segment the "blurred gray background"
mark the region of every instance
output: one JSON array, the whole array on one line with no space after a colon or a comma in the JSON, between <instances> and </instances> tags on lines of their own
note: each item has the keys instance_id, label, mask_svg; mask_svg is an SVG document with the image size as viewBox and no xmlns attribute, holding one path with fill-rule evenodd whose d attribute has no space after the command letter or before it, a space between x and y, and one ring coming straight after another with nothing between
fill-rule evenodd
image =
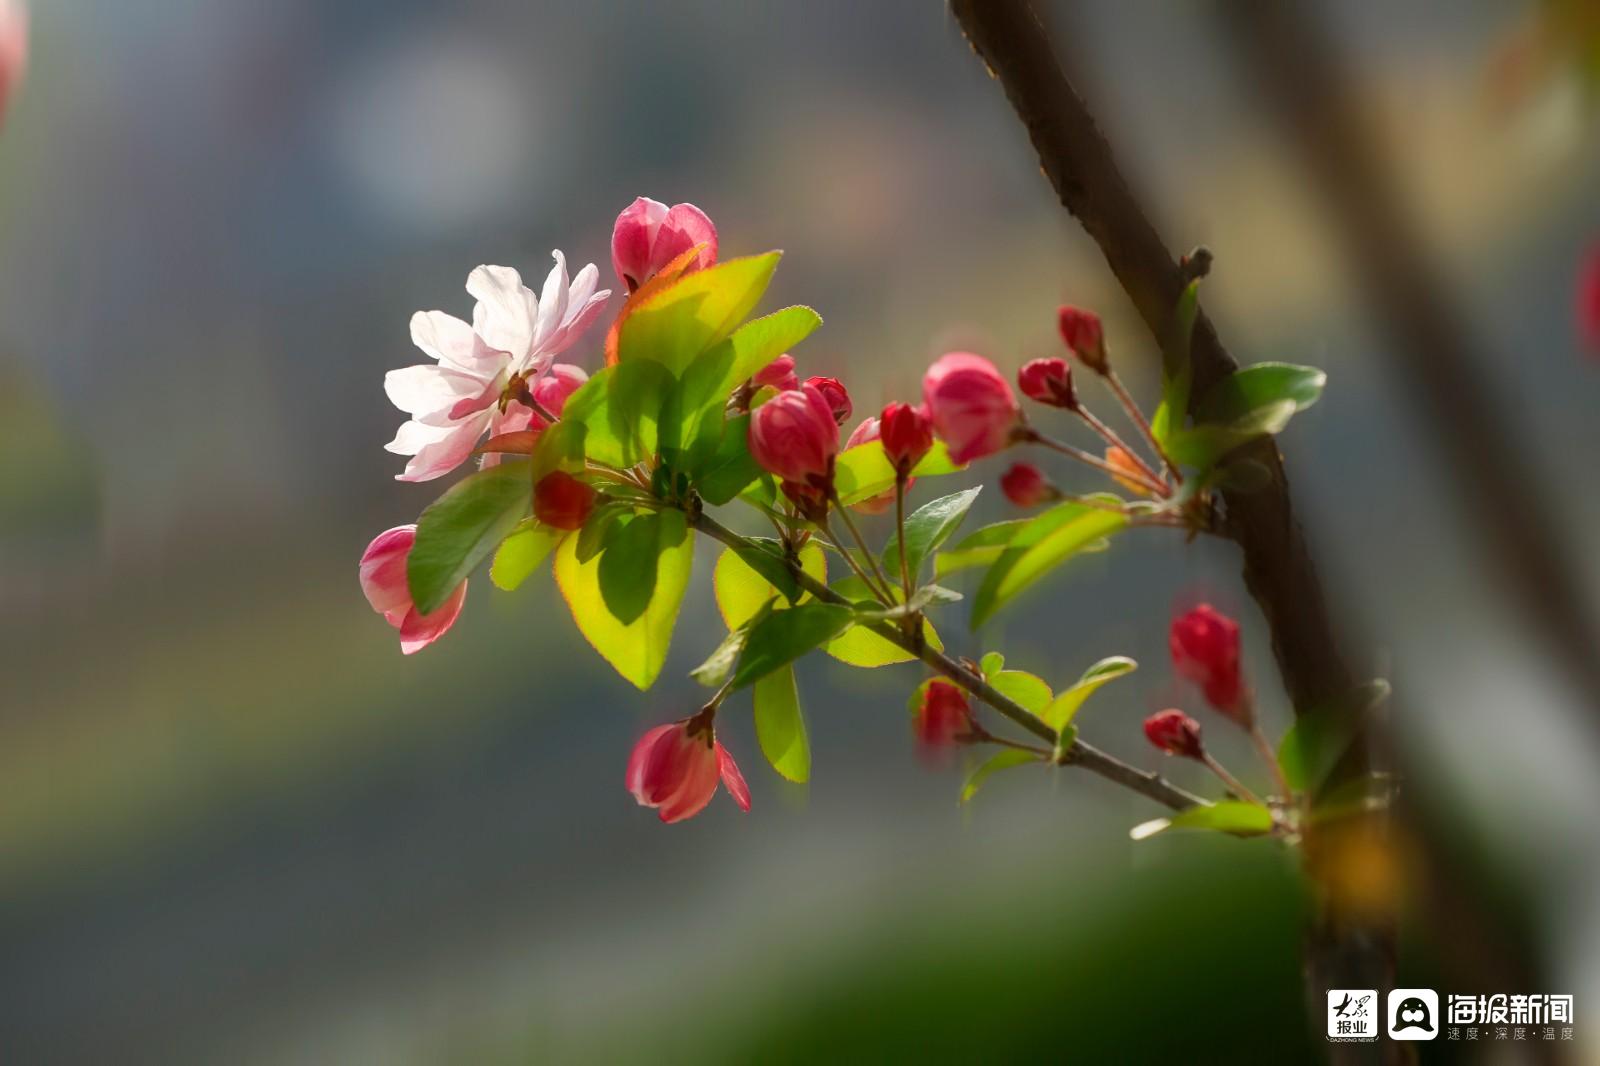
<instances>
[{"instance_id":1,"label":"blurred gray background","mask_svg":"<svg viewBox=\"0 0 1600 1066\"><path fill-rule=\"evenodd\" d=\"M718 223L724 255L786 249L767 307L809 302L827 322L796 354L803 372L845 376L861 413L912 394L928 360L953 346L985 352L1006 369L1056 349L1052 310L1064 299L1103 309L1112 346L1143 396L1153 396L1154 350L1087 239L1057 206L1018 125L938 2L589 3L35 0L32 67L0 138L0 1044L8 1061L445 1062L1037 1057L1073 1047L1131 1059L1243 1061L1264 1046L1309 1055L1295 957L1300 899L1287 858L1259 842L1127 839L1126 828L1159 812L1085 774L1017 773L958 809L959 770L917 760L903 707L916 669L861 672L818 658L800 670L816 762L810 787L786 786L763 764L743 702L718 721L755 794L748 816L723 797L692 822L664 828L621 787L632 740L704 698L685 674L718 640L706 551L662 682L640 696L584 645L546 575L508 596L477 578L449 638L409 659L360 596L355 561L372 534L412 518L443 487L400 484L382 373L419 360L406 329L415 308L467 313L466 272L485 261L543 277L552 247L609 275L610 221L635 195L698 203ZM1291 478L1338 611L1383 652L1359 667L1405 695L1400 732L1448 790L1448 805L1526 901L1558 987L1577 994L1581 1039L1600 995L1596 746L1585 708L1501 600L1400 394L1319 212L1201 5L1104 3L1062 6L1055 23L1092 67L1091 102L1178 249L1205 242L1218 256L1204 299L1235 355L1326 366L1329 390L1283 437ZM1557 79L1511 110L1490 103L1493 58L1535 9L1512 3L1367 2L1331 11L1373 112L1393 135L1421 224L1500 363L1487 367L1575 547L1593 541L1600 365L1579 351L1570 310L1577 263L1600 232L1595 119ZM1275 731L1287 722L1260 619L1238 582L1233 551L1145 530L1075 564L981 635L950 613L944 639L964 655L995 649L1060 686L1102 655L1131 654L1144 665L1085 711L1084 735L1140 765L1158 765L1137 731L1146 712L1193 698L1173 680L1163 645L1172 606L1206 596L1243 619L1250 671ZM1245 746L1209 720L1219 753L1258 781ZM570 355L597 365L601 328ZM973 522L1008 514L996 491ZM1570 577L1600 596L1600 566Z\"/></svg>"}]
</instances>

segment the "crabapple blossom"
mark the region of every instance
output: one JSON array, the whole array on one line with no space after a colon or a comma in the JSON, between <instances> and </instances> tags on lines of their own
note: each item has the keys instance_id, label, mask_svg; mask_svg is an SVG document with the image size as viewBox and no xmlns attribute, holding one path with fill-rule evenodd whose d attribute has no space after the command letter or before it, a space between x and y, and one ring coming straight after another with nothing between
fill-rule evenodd
<instances>
[{"instance_id":1,"label":"crabapple blossom","mask_svg":"<svg viewBox=\"0 0 1600 1066\"><path fill-rule=\"evenodd\" d=\"M613 266L619 280L630 293L642 286L649 278L676 258L697 245L705 245L687 270L699 270L715 264L718 248L716 228L707 215L693 204L681 203L671 207L647 197L639 197L620 214L615 222L612 240Z\"/></svg>"},{"instance_id":2,"label":"crabapple blossom","mask_svg":"<svg viewBox=\"0 0 1600 1066\"><path fill-rule=\"evenodd\" d=\"M1093 312L1070 306L1062 306L1058 313L1059 330L1065 344L1086 366L1097 374L1104 375L1110 370L1104 343L1103 326L1099 316Z\"/></svg>"},{"instance_id":3,"label":"crabapple blossom","mask_svg":"<svg viewBox=\"0 0 1600 1066\"><path fill-rule=\"evenodd\" d=\"M716 738L709 714L701 714L651 729L636 743L627 765L626 786L640 805L658 810L661 821L669 824L686 819L706 808L715 792L719 778L742 811L748 812L751 805L748 787L732 756Z\"/></svg>"},{"instance_id":4,"label":"crabapple blossom","mask_svg":"<svg viewBox=\"0 0 1600 1066\"><path fill-rule=\"evenodd\" d=\"M1059 495L1058 490L1048 481L1037 467L1030 463L1019 462L1012 465L1001 477L1001 489L1010 502L1019 507L1028 508L1050 501Z\"/></svg>"},{"instance_id":5,"label":"crabapple blossom","mask_svg":"<svg viewBox=\"0 0 1600 1066\"><path fill-rule=\"evenodd\" d=\"M385 448L392 452L412 457L398 480L425 481L444 475L464 461L496 418L500 398L516 378L533 389L548 371L555 356L571 345L598 316L610 292L595 290L598 272L591 263L569 281L564 255L558 250L552 253L556 261L539 296L523 285L519 273L508 267L480 266L470 273L466 288L477 301L471 325L440 311L417 312L410 323L413 342L437 362L388 372L384 385L391 402L411 416Z\"/></svg>"},{"instance_id":6,"label":"crabapple blossom","mask_svg":"<svg viewBox=\"0 0 1600 1066\"><path fill-rule=\"evenodd\" d=\"M424 616L418 612L412 599L407 578L407 561L416 538L416 524L408 524L386 530L369 544L360 559L359 578L363 591L371 606L399 631L402 652L408 656L435 641L451 628L462 608L468 582L463 580L438 609Z\"/></svg>"},{"instance_id":7,"label":"crabapple blossom","mask_svg":"<svg viewBox=\"0 0 1600 1066\"><path fill-rule=\"evenodd\" d=\"M1023 394L1034 401L1071 410L1078 406L1071 377L1070 367L1065 360L1057 357L1033 359L1023 366L1018 372L1018 385Z\"/></svg>"},{"instance_id":8,"label":"crabapple blossom","mask_svg":"<svg viewBox=\"0 0 1600 1066\"><path fill-rule=\"evenodd\" d=\"M825 489L831 480L834 460L838 446L838 430L832 406L823 392L808 383L797 389L780 393L754 411L749 425L748 444L751 455L762 468L786 482L817 489Z\"/></svg>"},{"instance_id":9,"label":"crabapple blossom","mask_svg":"<svg viewBox=\"0 0 1600 1066\"><path fill-rule=\"evenodd\" d=\"M1144 735L1154 746L1169 754L1200 760L1204 754L1199 723L1181 710L1168 709L1149 716L1143 724Z\"/></svg>"},{"instance_id":10,"label":"crabapple blossom","mask_svg":"<svg viewBox=\"0 0 1600 1066\"><path fill-rule=\"evenodd\" d=\"M529 389L529 395L545 410L556 416L561 414L568 397L589 380L587 372L573 364L557 363ZM519 400L507 401L504 411L498 411L491 421L488 434L491 438L504 434L528 430L540 432L547 426L546 420ZM499 454L490 452L484 455L481 461L483 467L493 466L501 460Z\"/></svg>"},{"instance_id":11,"label":"crabapple blossom","mask_svg":"<svg viewBox=\"0 0 1600 1066\"><path fill-rule=\"evenodd\" d=\"M813 376L803 383L820 391L831 406L836 424L842 426L850 417L853 412L853 405L845 386L836 378L820 376Z\"/></svg>"},{"instance_id":12,"label":"crabapple blossom","mask_svg":"<svg viewBox=\"0 0 1600 1066\"><path fill-rule=\"evenodd\" d=\"M544 475L533 489L533 513L539 521L554 528L564 530L577 530L583 526L593 508L597 495L594 488L565 471L557 470Z\"/></svg>"},{"instance_id":13,"label":"crabapple blossom","mask_svg":"<svg viewBox=\"0 0 1600 1066\"><path fill-rule=\"evenodd\" d=\"M884 450L891 463L899 473L906 474L916 466L932 447L934 436L933 425L924 408L902 403L890 403L884 407L878 421L878 434L883 441Z\"/></svg>"},{"instance_id":14,"label":"crabapple blossom","mask_svg":"<svg viewBox=\"0 0 1600 1066\"><path fill-rule=\"evenodd\" d=\"M1207 701L1213 708L1242 725L1249 726L1253 717L1250 702L1243 683L1240 666L1240 629L1238 623L1207 604L1201 604L1172 621L1169 637L1169 647L1175 668L1179 675L1200 686Z\"/></svg>"},{"instance_id":15,"label":"crabapple blossom","mask_svg":"<svg viewBox=\"0 0 1600 1066\"><path fill-rule=\"evenodd\" d=\"M927 684L915 720L915 731L919 741L927 748L945 747L965 739L971 732L971 709L966 694L953 683L936 678Z\"/></svg>"},{"instance_id":16,"label":"crabapple blossom","mask_svg":"<svg viewBox=\"0 0 1600 1066\"><path fill-rule=\"evenodd\" d=\"M791 355L785 354L779 356L753 376L752 381L756 387L771 387L779 391L786 391L798 388L800 383L795 370L795 361Z\"/></svg>"},{"instance_id":17,"label":"crabapple blossom","mask_svg":"<svg viewBox=\"0 0 1600 1066\"><path fill-rule=\"evenodd\" d=\"M1007 380L989 360L971 353L954 352L942 356L927 371L923 384L925 403L936 433L946 444L953 462L965 463L996 453L1009 445L1020 422L1018 403Z\"/></svg>"}]
</instances>

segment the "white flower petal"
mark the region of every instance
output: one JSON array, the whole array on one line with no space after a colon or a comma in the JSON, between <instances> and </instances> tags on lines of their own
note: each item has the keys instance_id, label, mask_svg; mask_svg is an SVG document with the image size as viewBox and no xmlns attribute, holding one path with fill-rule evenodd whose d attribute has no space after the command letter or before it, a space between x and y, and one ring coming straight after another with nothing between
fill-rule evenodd
<instances>
[{"instance_id":1,"label":"white flower petal","mask_svg":"<svg viewBox=\"0 0 1600 1066\"><path fill-rule=\"evenodd\" d=\"M395 406L411 415L420 417L449 411L462 401L482 397L488 383L478 377L443 366L421 364L390 371L385 376L385 392Z\"/></svg>"},{"instance_id":2,"label":"white flower petal","mask_svg":"<svg viewBox=\"0 0 1600 1066\"><path fill-rule=\"evenodd\" d=\"M411 336L414 344L435 360L470 372L478 369L482 362L473 329L468 323L438 310L415 312L410 323Z\"/></svg>"},{"instance_id":3,"label":"white flower petal","mask_svg":"<svg viewBox=\"0 0 1600 1066\"><path fill-rule=\"evenodd\" d=\"M518 364L525 359L532 342L539 303L531 290L524 286L518 272L508 267L482 265L472 270L467 282L467 291L478 301L473 318L473 329L489 347L509 354L512 363Z\"/></svg>"},{"instance_id":4,"label":"white flower petal","mask_svg":"<svg viewBox=\"0 0 1600 1066\"><path fill-rule=\"evenodd\" d=\"M559 250L553 250L552 255L556 263L547 276L539 302L533 348L542 351L552 336L561 325L567 311L569 280L564 254Z\"/></svg>"}]
</instances>

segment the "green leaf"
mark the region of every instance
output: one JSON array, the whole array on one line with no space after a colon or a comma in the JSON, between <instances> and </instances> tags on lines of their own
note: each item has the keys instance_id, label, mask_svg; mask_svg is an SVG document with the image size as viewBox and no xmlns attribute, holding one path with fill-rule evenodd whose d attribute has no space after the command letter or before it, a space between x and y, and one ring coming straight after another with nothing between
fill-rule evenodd
<instances>
[{"instance_id":1,"label":"green leaf","mask_svg":"<svg viewBox=\"0 0 1600 1066\"><path fill-rule=\"evenodd\" d=\"M868 606L858 606L854 615L859 622L891 621L901 619L913 613L925 611L928 607L945 605L963 600L961 593L930 583L914 591L911 600L886 609L880 607L873 601L867 601ZM897 590L897 596L904 595Z\"/></svg>"},{"instance_id":2,"label":"green leaf","mask_svg":"<svg viewBox=\"0 0 1600 1066\"><path fill-rule=\"evenodd\" d=\"M506 538L530 510L532 489L529 463L522 461L503 462L463 478L425 509L419 519L415 543L407 561L407 578L411 597L419 613L427 614L437 609L478 564Z\"/></svg>"},{"instance_id":3,"label":"green leaf","mask_svg":"<svg viewBox=\"0 0 1600 1066\"><path fill-rule=\"evenodd\" d=\"M665 660L676 620L689 581L693 556L693 540L685 534L674 546L662 552L657 560L655 588L643 613L631 623L620 623L606 606L599 584L599 559L581 563L576 556L576 537L566 537L556 551L554 569L556 581L580 631L596 650L626 679L641 689L648 689L660 672ZM670 542L669 530L663 526L662 539Z\"/></svg>"},{"instance_id":4,"label":"green leaf","mask_svg":"<svg viewBox=\"0 0 1600 1066\"><path fill-rule=\"evenodd\" d=\"M731 632L703 663L690 671L690 677L708 688L720 688L734 668L748 638L748 626L741 626Z\"/></svg>"},{"instance_id":5,"label":"green leaf","mask_svg":"<svg viewBox=\"0 0 1600 1066\"><path fill-rule=\"evenodd\" d=\"M730 502L761 476L762 470L749 452L747 441L750 418L748 414L727 421L722 425L720 438L714 452L703 465L692 473L697 490L707 503L719 506Z\"/></svg>"},{"instance_id":6,"label":"green leaf","mask_svg":"<svg viewBox=\"0 0 1600 1066\"><path fill-rule=\"evenodd\" d=\"M1193 329L1198 313L1199 278L1186 285L1174 312L1169 343L1163 346L1163 397L1152 418L1152 436L1165 447L1174 434L1182 430L1187 416L1192 379L1191 353Z\"/></svg>"},{"instance_id":7,"label":"green leaf","mask_svg":"<svg viewBox=\"0 0 1600 1066\"><path fill-rule=\"evenodd\" d=\"M733 680L734 688L742 687L793 661L843 631L851 623L852 609L846 606L813 601L773 612L753 624Z\"/></svg>"},{"instance_id":8,"label":"green leaf","mask_svg":"<svg viewBox=\"0 0 1600 1066\"><path fill-rule=\"evenodd\" d=\"M733 259L687 275L631 310L618 335L618 365L647 360L661 363L676 375L680 373L699 355L728 337L747 317L764 294L782 253L771 252L760 255Z\"/></svg>"},{"instance_id":9,"label":"green leaf","mask_svg":"<svg viewBox=\"0 0 1600 1066\"><path fill-rule=\"evenodd\" d=\"M765 604L780 596L805 602L810 594L802 593L785 564L775 541L757 539L753 547L746 549L727 549L720 556L714 570L713 589L720 614L730 631L748 623ZM826 581L826 559L820 546L813 540L800 548L799 555L802 571L821 582Z\"/></svg>"},{"instance_id":10,"label":"green leaf","mask_svg":"<svg viewBox=\"0 0 1600 1066\"><path fill-rule=\"evenodd\" d=\"M1228 424L1201 424L1174 434L1166 444L1168 455L1174 462L1203 471L1208 470L1226 453L1259 437L1276 434L1284 429L1297 409L1294 399L1283 399L1258 408Z\"/></svg>"},{"instance_id":11,"label":"green leaf","mask_svg":"<svg viewBox=\"0 0 1600 1066\"><path fill-rule=\"evenodd\" d=\"M1066 501L1029 520L1028 527L1015 535L1005 551L986 574L975 599L972 624L976 629L1017 596L1088 545L1125 527L1128 521L1124 514L1081 503ZM1103 497L1115 503L1115 497Z\"/></svg>"},{"instance_id":12,"label":"green leaf","mask_svg":"<svg viewBox=\"0 0 1600 1066\"><path fill-rule=\"evenodd\" d=\"M980 670L986 679L990 678L1003 669L1005 660L1003 655L998 652L989 652L982 656L980 663Z\"/></svg>"},{"instance_id":13,"label":"green leaf","mask_svg":"<svg viewBox=\"0 0 1600 1066\"><path fill-rule=\"evenodd\" d=\"M1052 692L1049 685L1042 679L1028 672L1015 670L1001 670L988 679L991 686L1035 715L1041 715L1052 699Z\"/></svg>"},{"instance_id":14,"label":"green leaf","mask_svg":"<svg viewBox=\"0 0 1600 1066\"><path fill-rule=\"evenodd\" d=\"M617 519L633 511L632 504L622 501L603 501L593 509L577 535L578 541L576 551L579 562L587 562L600 554L604 550L609 536L615 528Z\"/></svg>"},{"instance_id":15,"label":"green leaf","mask_svg":"<svg viewBox=\"0 0 1600 1066\"><path fill-rule=\"evenodd\" d=\"M1015 536L1030 524L1031 519L1015 519L992 524L974 531L951 548L937 553L935 560L935 576L940 580L953 573L973 567L990 565L998 559Z\"/></svg>"},{"instance_id":16,"label":"green leaf","mask_svg":"<svg viewBox=\"0 0 1600 1066\"><path fill-rule=\"evenodd\" d=\"M1260 408L1286 400L1294 401L1296 412L1303 411L1317 401L1326 383L1327 374L1321 369L1278 362L1265 362L1244 368L1221 380L1208 391L1197 406L1197 419L1202 422L1223 424L1233 422Z\"/></svg>"},{"instance_id":17,"label":"green leaf","mask_svg":"<svg viewBox=\"0 0 1600 1066\"><path fill-rule=\"evenodd\" d=\"M532 574L566 534L539 523L531 517L521 521L498 547L490 571L492 584L505 591L514 591Z\"/></svg>"},{"instance_id":18,"label":"green leaf","mask_svg":"<svg viewBox=\"0 0 1600 1066\"><path fill-rule=\"evenodd\" d=\"M849 505L881 494L894 486L896 478L895 470L884 452L881 441L874 440L858 445L838 455L835 467L835 488L844 504ZM914 477L930 477L956 472L965 468L952 463L942 441L936 441L933 447L911 472Z\"/></svg>"},{"instance_id":19,"label":"green leaf","mask_svg":"<svg viewBox=\"0 0 1600 1066\"><path fill-rule=\"evenodd\" d=\"M1058 731L1070 724L1078 711L1089 696L1110 681L1128 674L1137 669L1137 663L1129 657L1113 656L1098 661L1087 670L1073 686L1056 696L1041 716L1046 723Z\"/></svg>"},{"instance_id":20,"label":"green leaf","mask_svg":"<svg viewBox=\"0 0 1600 1066\"><path fill-rule=\"evenodd\" d=\"M779 776L796 783L804 783L809 779L811 757L808 740L800 706L794 671L791 665L773 671L755 682L753 692L754 716L758 742L763 753Z\"/></svg>"},{"instance_id":21,"label":"green leaf","mask_svg":"<svg viewBox=\"0 0 1600 1066\"><path fill-rule=\"evenodd\" d=\"M812 308L805 306L791 306L745 323L728 339L733 355L724 393L739 383L753 376L779 356L790 351L822 324L822 319Z\"/></svg>"},{"instance_id":22,"label":"green leaf","mask_svg":"<svg viewBox=\"0 0 1600 1066\"><path fill-rule=\"evenodd\" d=\"M1389 682L1379 679L1360 686L1346 698L1332 705L1318 708L1298 716L1280 743L1278 758L1290 787L1298 792L1316 793L1348 749L1368 712L1387 698L1390 692Z\"/></svg>"},{"instance_id":23,"label":"green leaf","mask_svg":"<svg viewBox=\"0 0 1600 1066\"><path fill-rule=\"evenodd\" d=\"M975 769L968 777L961 790L959 804L965 804L970 801L987 779L996 772L1040 761L1039 756L1030 752L1013 749L1008 749L995 754Z\"/></svg>"},{"instance_id":24,"label":"green leaf","mask_svg":"<svg viewBox=\"0 0 1600 1066\"><path fill-rule=\"evenodd\" d=\"M924 560L958 529L981 490L980 486L937 499L926 504L907 517L905 522L906 556L909 571L915 581ZM883 563L888 574L897 575L900 571L900 556L898 535L893 535L883 555Z\"/></svg>"},{"instance_id":25,"label":"green leaf","mask_svg":"<svg viewBox=\"0 0 1600 1066\"><path fill-rule=\"evenodd\" d=\"M849 665L864 668L874 668L916 660L916 656L865 626L855 625L826 645L823 650L834 658ZM842 597L853 602L870 601L872 597L865 584L857 577L851 575L833 584L831 588ZM924 617L923 630L924 639L934 650L943 650L943 644L931 623Z\"/></svg>"},{"instance_id":26,"label":"green leaf","mask_svg":"<svg viewBox=\"0 0 1600 1066\"><path fill-rule=\"evenodd\" d=\"M688 534L683 512L674 509L617 519L616 532L610 537L600 558L598 577L602 597L608 610L621 624L628 625L644 613L654 591L659 555L677 546Z\"/></svg>"},{"instance_id":27,"label":"green leaf","mask_svg":"<svg viewBox=\"0 0 1600 1066\"><path fill-rule=\"evenodd\" d=\"M1197 829L1215 831L1243 837L1258 836L1270 833L1273 827L1272 815L1266 808L1242 801L1224 800L1210 805L1191 807L1168 818L1155 819L1137 826L1129 833L1134 840L1146 839L1169 829Z\"/></svg>"}]
</instances>

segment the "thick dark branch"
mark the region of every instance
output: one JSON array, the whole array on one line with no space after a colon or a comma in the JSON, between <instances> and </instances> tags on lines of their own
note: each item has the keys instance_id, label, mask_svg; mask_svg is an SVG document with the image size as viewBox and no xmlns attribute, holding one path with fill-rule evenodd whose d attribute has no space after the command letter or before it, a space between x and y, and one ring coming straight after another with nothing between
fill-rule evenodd
<instances>
[{"instance_id":1,"label":"thick dark branch","mask_svg":"<svg viewBox=\"0 0 1600 1066\"><path fill-rule=\"evenodd\" d=\"M916 655L928 666L992 707L1014 723L1053 746L1057 739L1056 733L1035 715L988 684L984 678L921 641L913 641L900 629L886 622L867 627L883 638ZM1206 801L1168 782L1158 774L1140 770L1080 740L1075 740L1065 754L1064 763L1081 767L1124 786L1174 810L1181 810L1202 804ZM703 512L689 514L692 527L729 547L749 549L754 546ZM821 601L848 605L848 601L796 567L793 574L801 587Z\"/></svg>"},{"instance_id":2,"label":"thick dark branch","mask_svg":"<svg viewBox=\"0 0 1600 1066\"><path fill-rule=\"evenodd\" d=\"M1123 177L1107 143L1050 46L1046 35L1025 0L953 0L952 9L974 48L1000 82L1035 146L1044 172L1064 205L1098 244L1117 279L1154 336L1165 348L1177 342L1171 322L1186 280ZM1271 441L1261 441L1249 453L1271 473L1269 486L1251 493L1225 493L1227 534L1242 547L1244 580L1266 618L1285 687L1297 713L1337 704L1353 688L1352 677L1338 652L1323 593L1294 513L1279 454ZM1196 320L1191 346L1195 397L1238 367L1203 311Z\"/></svg>"}]
</instances>

